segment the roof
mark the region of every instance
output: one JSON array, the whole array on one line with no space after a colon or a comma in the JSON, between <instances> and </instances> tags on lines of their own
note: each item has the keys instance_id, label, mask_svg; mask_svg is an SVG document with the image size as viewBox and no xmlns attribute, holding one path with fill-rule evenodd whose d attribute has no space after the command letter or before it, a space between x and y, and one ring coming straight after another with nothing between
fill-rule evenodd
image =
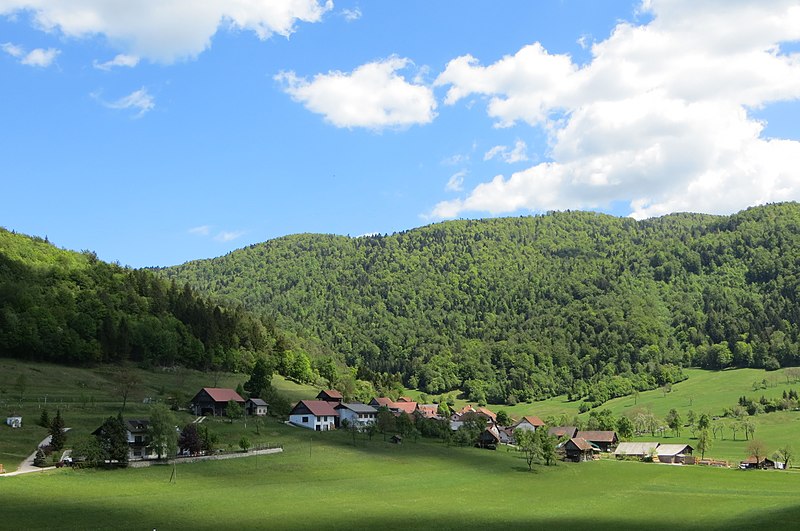
<instances>
[{"instance_id":1,"label":"roof","mask_svg":"<svg viewBox=\"0 0 800 531\"><path fill-rule=\"evenodd\" d=\"M472 412L476 412L475 408L471 405L467 404L455 413L457 415L462 415L466 413Z\"/></svg>"},{"instance_id":2,"label":"roof","mask_svg":"<svg viewBox=\"0 0 800 531\"><path fill-rule=\"evenodd\" d=\"M366 404L360 403L342 403L335 406L335 409L348 409L356 413L376 413L377 409L372 406Z\"/></svg>"},{"instance_id":3,"label":"roof","mask_svg":"<svg viewBox=\"0 0 800 531\"><path fill-rule=\"evenodd\" d=\"M377 398L373 398L371 402L370 401L371 405L373 402L379 406L385 406L389 408L393 407L394 406L394 402L389 398L383 397L379 397Z\"/></svg>"},{"instance_id":4,"label":"roof","mask_svg":"<svg viewBox=\"0 0 800 531\"><path fill-rule=\"evenodd\" d=\"M257 406L268 406L268 404L263 400L259 398L249 398L248 401Z\"/></svg>"},{"instance_id":5,"label":"roof","mask_svg":"<svg viewBox=\"0 0 800 531\"><path fill-rule=\"evenodd\" d=\"M201 390L204 391L216 402L226 402L233 400L237 402L244 403L245 401L235 390L226 388L215 388L205 387Z\"/></svg>"},{"instance_id":6,"label":"roof","mask_svg":"<svg viewBox=\"0 0 800 531\"><path fill-rule=\"evenodd\" d=\"M317 398L320 398L320 396L326 396L333 399L337 399L339 400L343 399L343 395L339 392L335 390L322 390L317 396Z\"/></svg>"},{"instance_id":7,"label":"roof","mask_svg":"<svg viewBox=\"0 0 800 531\"><path fill-rule=\"evenodd\" d=\"M616 438L616 432L612 431L580 431L574 436L577 438L582 438L592 442L603 442L612 443Z\"/></svg>"},{"instance_id":8,"label":"roof","mask_svg":"<svg viewBox=\"0 0 800 531\"><path fill-rule=\"evenodd\" d=\"M438 404L418 404L418 410L424 417L429 418L435 418L438 413Z\"/></svg>"},{"instance_id":9,"label":"roof","mask_svg":"<svg viewBox=\"0 0 800 531\"><path fill-rule=\"evenodd\" d=\"M480 437L481 440L485 440L487 434L494 440L500 442L500 436L499 432L496 427L493 426L488 428L483 431Z\"/></svg>"},{"instance_id":10,"label":"roof","mask_svg":"<svg viewBox=\"0 0 800 531\"><path fill-rule=\"evenodd\" d=\"M575 435L577 431L577 427L571 426L556 426L558 427L553 427L548 430L548 434L554 436L558 438L566 436L571 438Z\"/></svg>"},{"instance_id":11,"label":"roof","mask_svg":"<svg viewBox=\"0 0 800 531\"><path fill-rule=\"evenodd\" d=\"M567 444L572 444L578 449L582 451L591 451L597 448L584 438L576 437L569 440Z\"/></svg>"},{"instance_id":12,"label":"roof","mask_svg":"<svg viewBox=\"0 0 800 531\"><path fill-rule=\"evenodd\" d=\"M659 442L620 442L613 454L621 456L627 455L636 456L644 456L648 454L659 446Z\"/></svg>"},{"instance_id":13,"label":"roof","mask_svg":"<svg viewBox=\"0 0 800 531\"><path fill-rule=\"evenodd\" d=\"M313 415L318 417L321 416L338 416L338 412L336 411L331 403L323 400L301 400L293 409L291 413L293 414L299 407L303 406Z\"/></svg>"},{"instance_id":14,"label":"roof","mask_svg":"<svg viewBox=\"0 0 800 531\"><path fill-rule=\"evenodd\" d=\"M496 414L490 410L484 407L479 407L476 411L476 413L486 416L490 418L494 421L496 421Z\"/></svg>"},{"instance_id":15,"label":"roof","mask_svg":"<svg viewBox=\"0 0 800 531\"><path fill-rule=\"evenodd\" d=\"M397 402L414 402L412 398L403 396L402 396L398 398Z\"/></svg>"},{"instance_id":16,"label":"roof","mask_svg":"<svg viewBox=\"0 0 800 531\"><path fill-rule=\"evenodd\" d=\"M657 454L667 456L674 456L680 454L687 453L686 450L688 447L688 453L692 453L693 449L690 445L684 444L660 444L657 449Z\"/></svg>"},{"instance_id":17,"label":"roof","mask_svg":"<svg viewBox=\"0 0 800 531\"><path fill-rule=\"evenodd\" d=\"M535 427L545 426L545 424L539 417L535 416L523 416L514 426L518 426L524 422L530 424Z\"/></svg>"},{"instance_id":18,"label":"roof","mask_svg":"<svg viewBox=\"0 0 800 531\"><path fill-rule=\"evenodd\" d=\"M417 402L396 402L389 408L395 409L410 414L414 412L417 408Z\"/></svg>"}]
</instances>

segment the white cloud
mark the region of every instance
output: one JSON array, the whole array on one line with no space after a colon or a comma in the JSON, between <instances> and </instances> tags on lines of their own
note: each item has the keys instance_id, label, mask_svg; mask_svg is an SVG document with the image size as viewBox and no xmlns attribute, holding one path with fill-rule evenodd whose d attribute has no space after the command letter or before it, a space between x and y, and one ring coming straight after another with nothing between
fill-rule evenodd
<instances>
[{"instance_id":1,"label":"white cloud","mask_svg":"<svg viewBox=\"0 0 800 531\"><path fill-rule=\"evenodd\" d=\"M210 233L210 226L206 225L204 225L200 226L194 227L188 230L188 233L197 235L206 236Z\"/></svg>"},{"instance_id":2,"label":"white cloud","mask_svg":"<svg viewBox=\"0 0 800 531\"><path fill-rule=\"evenodd\" d=\"M484 162L498 157L505 162L510 164L529 160L528 159L527 152L527 146L525 142L521 140L517 140L513 149L509 149L507 146L501 145L495 146L488 151L484 156Z\"/></svg>"},{"instance_id":3,"label":"white cloud","mask_svg":"<svg viewBox=\"0 0 800 531\"><path fill-rule=\"evenodd\" d=\"M61 54L59 50L52 48L45 49L37 48L28 53L20 62L25 65L45 68L50 66L58 55Z\"/></svg>"},{"instance_id":4,"label":"white cloud","mask_svg":"<svg viewBox=\"0 0 800 531\"><path fill-rule=\"evenodd\" d=\"M343 9L341 13L344 18L348 22L356 21L362 17L361 9L357 7L353 9Z\"/></svg>"},{"instance_id":5,"label":"white cloud","mask_svg":"<svg viewBox=\"0 0 800 531\"><path fill-rule=\"evenodd\" d=\"M121 110L133 109L138 111L136 115L138 118L155 107L155 100L148 92L146 88L142 87L128 95L111 102L107 102L100 99L98 95L92 95L100 100L103 105L110 109Z\"/></svg>"},{"instance_id":6,"label":"white cloud","mask_svg":"<svg viewBox=\"0 0 800 531\"><path fill-rule=\"evenodd\" d=\"M448 181L446 185L446 190L450 191L454 191L458 192L463 191L463 184L464 178L468 173L465 169L452 175Z\"/></svg>"},{"instance_id":7,"label":"white cloud","mask_svg":"<svg viewBox=\"0 0 800 531\"><path fill-rule=\"evenodd\" d=\"M436 102L431 88L420 84L410 83L397 72L408 67L412 63L407 59L392 56L384 60L365 64L348 73L336 71L317 75L310 81L299 77L293 72L282 72L274 77L294 100L303 104L308 110L323 115L327 121L338 127L361 127L378 130L395 127L399 128L431 122L435 116Z\"/></svg>"},{"instance_id":8,"label":"white cloud","mask_svg":"<svg viewBox=\"0 0 800 531\"><path fill-rule=\"evenodd\" d=\"M52 48L45 49L37 48L27 53L23 47L9 42L0 45L0 47L3 51L15 58L19 59L19 62L24 65L45 68L50 66L61 52L58 49Z\"/></svg>"},{"instance_id":9,"label":"white cloud","mask_svg":"<svg viewBox=\"0 0 800 531\"><path fill-rule=\"evenodd\" d=\"M111 60L102 63L94 62L93 64L94 68L106 71L108 71L115 67L128 67L133 68L140 62L140 58L136 56L123 54L118 54Z\"/></svg>"},{"instance_id":10,"label":"white cloud","mask_svg":"<svg viewBox=\"0 0 800 531\"><path fill-rule=\"evenodd\" d=\"M5 52L15 58L21 58L24 54L24 49L19 46L9 42L0 45L0 48Z\"/></svg>"},{"instance_id":11,"label":"white cloud","mask_svg":"<svg viewBox=\"0 0 800 531\"><path fill-rule=\"evenodd\" d=\"M333 2L329 0L322 4L317 0L141 0L134 2L127 0L71 0L67 2L48 0L0 0L0 15L13 16L22 11L31 11L36 26L47 32L57 31L66 36L79 38L102 34L114 45L126 53L165 63L171 63L178 59L194 57L210 46L211 38L221 26L253 31L262 40L276 34L288 37L293 33L297 22L319 22L325 13L333 8Z\"/></svg>"},{"instance_id":12,"label":"white cloud","mask_svg":"<svg viewBox=\"0 0 800 531\"><path fill-rule=\"evenodd\" d=\"M762 138L763 125L747 113L774 102L800 100L800 54L781 54L780 43L800 41L800 7L796 0L695 2L688 0L646 0L640 8L654 16L647 25L618 24L608 39L592 45L592 61L581 67L565 55L552 55L537 42L484 68L470 55L452 60L434 84L448 87L445 102L450 105L473 95L487 98L487 112L501 128L523 123L544 130L550 142L549 161L478 185L464 198L438 203L431 214L436 217L455 217L465 211L505 213L520 209L602 208L616 201L627 201L637 219L682 210L726 213L755 204L800 198L800 141ZM485 155L489 158L506 154L501 145Z\"/></svg>"},{"instance_id":13,"label":"white cloud","mask_svg":"<svg viewBox=\"0 0 800 531\"><path fill-rule=\"evenodd\" d=\"M224 242L228 242L239 238L246 233L243 231L221 231L213 238L217 241Z\"/></svg>"}]
</instances>

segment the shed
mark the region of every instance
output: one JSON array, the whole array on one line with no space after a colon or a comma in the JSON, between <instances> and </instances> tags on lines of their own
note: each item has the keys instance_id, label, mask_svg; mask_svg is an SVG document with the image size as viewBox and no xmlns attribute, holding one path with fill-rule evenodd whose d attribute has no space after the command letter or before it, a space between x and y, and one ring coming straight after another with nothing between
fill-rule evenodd
<instances>
[{"instance_id":1,"label":"shed","mask_svg":"<svg viewBox=\"0 0 800 531\"><path fill-rule=\"evenodd\" d=\"M548 429L548 434L557 438L557 439L568 438L574 438L578 430L576 426L556 426Z\"/></svg>"},{"instance_id":2,"label":"shed","mask_svg":"<svg viewBox=\"0 0 800 531\"><path fill-rule=\"evenodd\" d=\"M343 395L339 392L335 390L321 390L316 397L316 400L320 400L329 402L340 403L343 401Z\"/></svg>"},{"instance_id":3,"label":"shed","mask_svg":"<svg viewBox=\"0 0 800 531\"><path fill-rule=\"evenodd\" d=\"M598 447L603 451L608 452L618 443L618 438L615 431L578 431L575 436L575 438L582 438Z\"/></svg>"},{"instance_id":4,"label":"shed","mask_svg":"<svg viewBox=\"0 0 800 531\"><path fill-rule=\"evenodd\" d=\"M248 415L255 416L263 416L267 415L268 411L268 404L263 400L259 398L250 398L245 402L245 407Z\"/></svg>"},{"instance_id":5,"label":"shed","mask_svg":"<svg viewBox=\"0 0 800 531\"><path fill-rule=\"evenodd\" d=\"M498 430L495 426L491 426L484 430L478 437L477 446L484 448L496 449L497 445L501 442L501 438L500 434Z\"/></svg>"},{"instance_id":6,"label":"shed","mask_svg":"<svg viewBox=\"0 0 800 531\"><path fill-rule=\"evenodd\" d=\"M563 448L565 453L566 459L571 460L576 462L587 461L594 459L596 453L600 451L598 447L585 439L576 437L571 439L564 444Z\"/></svg>"},{"instance_id":7,"label":"shed","mask_svg":"<svg viewBox=\"0 0 800 531\"><path fill-rule=\"evenodd\" d=\"M6 419L6 424L12 428L21 428L22 426L22 417L20 416L11 416Z\"/></svg>"},{"instance_id":8,"label":"shed","mask_svg":"<svg viewBox=\"0 0 800 531\"><path fill-rule=\"evenodd\" d=\"M240 396L235 390L224 388L211 388L207 387L200 390L191 400L190 409L198 416L212 415L214 416L226 414L228 403L231 399L243 407L245 403L245 399Z\"/></svg>"},{"instance_id":9,"label":"shed","mask_svg":"<svg viewBox=\"0 0 800 531\"><path fill-rule=\"evenodd\" d=\"M692 456L693 449L690 445L684 444L660 444L657 449L657 454L659 462L666 463L684 463L686 456Z\"/></svg>"},{"instance_id":10,"label":"shed","mask_svg":"<svg viewBox=\"0 0 800 531\"><path fill-rule=\"evenodd\" d=\"M620 442L614 452L615 457L619 459L632 458L644 459L645 457L655 455L656 451L659 446L659 442Z\"/></svg>"}]
</instances>

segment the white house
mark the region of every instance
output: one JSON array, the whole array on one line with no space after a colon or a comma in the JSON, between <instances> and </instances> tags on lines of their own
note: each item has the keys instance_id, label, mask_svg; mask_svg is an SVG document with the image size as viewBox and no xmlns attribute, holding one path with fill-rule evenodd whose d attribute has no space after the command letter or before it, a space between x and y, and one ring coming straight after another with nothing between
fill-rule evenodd
<instances>
[{"instance_id":1,"label":"white house","mask_svg":"<svg viewBox=\"0 0 800 531\"><path fill-rule=\"evenodd\" d=\"M335 429L340 414L334 409L333 403L320 400L300 400L294 407L290 413L289 419L292 424L317 431L325 431Z\"/></svg>"},{"instance_id":2,"label":"white house","mask_svg":"<svg viewBox=\"0 0 800 531\"><path fill-rule=\"evenodd\" d=\"M525 430L534 431L538 428L543 427L545 424L541 419L535 416L523 416L513 427L514 430Z\"/></svg>"},{"instance_id":3,"label":"white house","mask_svg":"<svg viewBox=\"0 0 800 531\"><path fill-rule=\"evenodd\" d=\"M255 416L263 416L267 415L268 411L268 404L263 400L259 398L250 398L245 402L245 407L248 415Z\"/></svg>"},{"instance_id":4,"label":"white house","mask_svg":"<svg viewBox=\"0 0 800 531\"><path fill-rule=\"evenodd\" d=\"M372 406L361 403L340 403L335 408L339 414L339 424L346 420L350 423L361 427L375 423L377 416L377 409Z\"/></svg>"},{"instance_id":5,"label":"white house","mask_svg":"<svg viewBox=\"0 0 800 531\"><path fill-rule=\"evenodd\" d=\"M20 416L11 416L6 419L6 424L12 428L21 428L22 426L22 417Z\"/></svg>"},{"instance_id":6,"label":"white house","mask_svg":"<svg viewBox=\"0 0 800 531\"><path fill-rule=\"evenodd\" d=\"M156 453L148 448L149 440L148 430L149 428L149 420L140 419L136 420L129 420L125 421L126 435L129 448L129 460L132 461L146 459L154 459L158 457Z\"/></svg>"}]
</instances>

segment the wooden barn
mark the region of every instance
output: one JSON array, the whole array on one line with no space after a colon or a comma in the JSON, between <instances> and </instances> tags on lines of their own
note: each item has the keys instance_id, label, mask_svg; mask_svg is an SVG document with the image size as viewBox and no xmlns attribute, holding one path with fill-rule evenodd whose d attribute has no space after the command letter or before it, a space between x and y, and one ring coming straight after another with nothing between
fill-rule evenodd
<instances>
[{"instance_id":1,"label":"wooden barn","mask_svg":"<svg viewBox=\"0 0 800 531\"><path fill-rule=\"evenodd\" d=\"M229 401L233 400L241 406L245 406L245 401L235 390L223 388L209 388L208 387L200 390L191 400L190 407L194 414L200 416L221 416L226 415L227 406Z\"/></svg>"}]
</instances>

